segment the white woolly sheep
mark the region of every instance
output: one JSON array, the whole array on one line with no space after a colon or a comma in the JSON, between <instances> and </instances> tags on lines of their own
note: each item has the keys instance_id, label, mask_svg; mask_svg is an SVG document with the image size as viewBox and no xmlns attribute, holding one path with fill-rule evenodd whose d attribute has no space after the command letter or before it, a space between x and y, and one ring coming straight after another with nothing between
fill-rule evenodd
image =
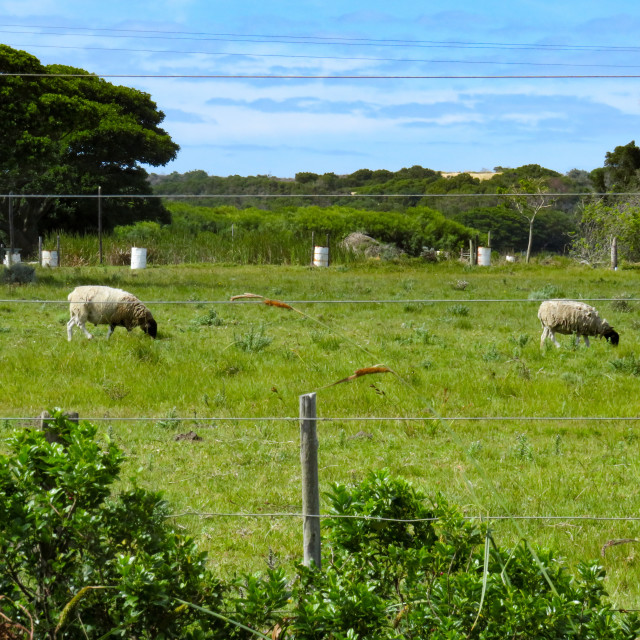
<instances>
[{"instance_id":1,"label":"white woolly sheep","mask_svg":"<svg viewBox=\"0 0 640 640\"><path fill-rule=\"evenodd\" d=\"M567 335L576 334L578 341L582 335L587 348L589 344L588 336L604 337L614 346L619 343L619 334L604 320L600 318L595 308L582 302L566 300L549 300L541 303L538 312L538 317L541 322L543 330L541 338L541 347L547 337L558 347L560 346L553 333L558 333Z\"/></svg>"},{"instance_id":2,"label":"white woolly sheep","mask_svg":"<svg viewBox=\"0 0 640 640\"><path fill-rule=\"evenodd\" d=\"M72 340L72 333L74 325L80 327L89 340L93 337L86 328L86 322L90 322L95 325L108 324L109 328L107 338L109 338L116 326L123 326L129 331L138 326L154 339L157 334L157 324L150 312L142 302L132 294L120 289L103 286L78 286L67 296L70 303L70 319L67 325L68 340Z\"/></svg>"}]
</instances>

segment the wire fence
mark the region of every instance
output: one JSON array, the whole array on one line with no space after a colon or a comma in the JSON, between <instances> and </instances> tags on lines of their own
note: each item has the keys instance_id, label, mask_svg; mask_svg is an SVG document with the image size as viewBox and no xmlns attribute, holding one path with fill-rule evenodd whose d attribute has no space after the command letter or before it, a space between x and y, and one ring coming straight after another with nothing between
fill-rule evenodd
<instances>
[{"instance_id":1,"label":"wire fence","mask_svg":"<svg viewBox=\"0 0 640 640\"><path fill-rule=\"evenodd\" d=\"M443 520L439 517L418 518L410 519L394 518L363 515L339 514L307 514L299 512L249 513L227 512L204 512L187 510L179 513L168 514L166 518L198 517L203 519L219 517L224 518L314 518L322 520L331 519L346 519L366 521L410 524L420 522L438 522ZM635 522L640 521L640 516L611 516L577 515L485 515L463 515L462 519L466 521L483 521L481 522L520 520L527 521L561 521L608 522Z\"/></svg>"},{"instance_id":2,"label":"wire fence","mask_svg":"<svg viewBox=\"0 0 640 640\"><path fill-rule=\"evenodd\" d=\"M425 299L381 299L299 300L282 300L287 304L291 305L348 304L409 304L474 303L533 303L540 304L541 299L535 298L487 299L455 298ZM264 300L249 300L143 300L144 304L153 305L219 305L264 304ZM51 304L69 304L68 299L62 300L7 298L0 299L0 303ZM625 298L617 297L612 298L594 297L579 298L580 302L620 302L622 298L626 303L635 302L640 302L640 298L623 296ZM555 300L569 300L566 298L549 298ZM133 301L127 304L135 304Z\"/></svg>"},{"instance_id":3,"label":"wire fence","mask_svg":"<svg viewBox=\"0 0 640 640\"><path fill-rule=\"evenodd\" d=\"M422 417L400 416L342 416L340 417L318 417L314 419L317 423L326 422L387 422L391 421L420 422L460 422L464 421L513 422L527 421L594 422L640 421L640 416L450 416L430 416ZM84 417L83 419L92 422L146 422L181 423L186 422L199 423L198 426L204 427L203 422L299 422L299 417L273 416L234 417L196 417L192 416L176 417L146 416L136 417ZM32 422L41 419L37 416L0 416L0 421L19 422Z\"/></svg>"}]
</instances>

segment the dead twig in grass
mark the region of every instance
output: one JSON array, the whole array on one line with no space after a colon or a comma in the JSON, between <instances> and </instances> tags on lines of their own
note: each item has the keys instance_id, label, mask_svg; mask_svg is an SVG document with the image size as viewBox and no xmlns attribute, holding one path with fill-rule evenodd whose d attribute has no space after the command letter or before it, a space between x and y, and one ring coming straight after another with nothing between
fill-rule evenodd
<instances>
[{"instance_id":1,"label":"dead twig in grass","mask_svg":"<svg viewBox=\"0 0 640 640\"><path fill-rule=\"evenodd\" d=\"M607 548L618 545L629 543L636 543L640 542L640 539L632 539L628 538L626 539L616 539L610 540L604 544L601 550L601 556L605 558L605 553Z\"/></svg>"},{"instance_id":2,"label":"dead twig in grass","mask_svg":"<svg viewBox=\"0 0 640 640\"><path fill-rule=\"evenodd\" d=\"M367 367L356 370L352 375L320 388L322 389L337 385L342 383L351 381L363 376L368 375L383 373L394 373L391 369L385 366L381 365L376 365L372 367Z\"/></svg>"}]
</instances>

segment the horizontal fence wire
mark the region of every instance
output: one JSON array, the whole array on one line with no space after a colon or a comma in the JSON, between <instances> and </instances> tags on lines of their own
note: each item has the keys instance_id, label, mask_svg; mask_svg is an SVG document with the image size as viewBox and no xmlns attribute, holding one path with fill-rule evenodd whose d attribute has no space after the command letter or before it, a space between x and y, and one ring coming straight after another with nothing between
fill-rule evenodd
<instances>
[{"instance_id":1,"label":"horizontal fence wire","mask_svg":"<svg viewBox=\"0 0 640 640\"><path fill-rule=\"evenodd\" d=\"M318 304L424 304L449 303L541 303L543 299L477 299L452 298L448 299L376 299L328 300L284 300L280 301L291 305ZM247 300L143 300L145 304L156 305L229 305L264 304L264 299L249 299ZM7 298L9 299L0 299L0 303L5 304L14 303L23 304L69 304L69 299L61 300L29 299ZM579 302L640 302L640 298L624 297L625 298L580 298ZM565 298L549 298L549 300L570 300ZM137 304L134 302L126 302L122 304ZM100 302L91 301L92 304L100 304Z\"/></svg>"},{"instance_id":2,"label":"horizontal fence wire","mask_svg":"<svg viewBox=\"0 0 640 640\"><path fill-rule=\"evenodd\" d=\"M640 416L480 416L454 416L450 417L442 416L410 417L404 416L369 416L357 417L349 416L347 417L317 417L309 419L318 422L343 422L408 421L419 422L490 421L630 421L640 421ZM83 421L132 422L161 422L166 423L197 422L252 422L271 421L294 422L300 421L300 417L261 416L251 417L182 417L143 416L139 417L90 417L82 418ZM0 420L9 421L29 421L42 420L41 416L31 417L0 416Z\"/></svg>"},{"instance_id":3,"label":"horizontal fence wire","mask_svg":"<svg viewBox=\"0 0 640 640\"><path fill-rule=\"evenodd\" d=\"M199 512L195 511L186 511L181 513L169 514L165 518L176 518L194 516L202 518L224 517L233 518L272 518L276 517L289 518L343 519L401 523L436 522L443 519L438 517L407 519L393 518L363 515L337 514L308 514L288 512L264 513ZM492 521L515 520L550 521L616 521L640 521L640 516L626 516L560 515L469 515L463 515L462 519L468 521Z\"/></svg>"},{"instance_id":4,"label":"horizontal fence wire","mask_svg":"<svg viewBox=\"0 0 640 640\"><path fill-rule=\"evenodd\" d=\"M270 80L274 79L287 80L439 80L482 79L486 80L539 79L577 79L581 80L596 79L631 79L640 78L639 74L515 74L493 75L342 75L262 74L134 74L112 73L48 73L2 72L2 76L10 77L35 78L81 78L85 80L104 78L148 78L171 79L228 80L254 80L259 79Z\"/></svg>"}]
</instances>

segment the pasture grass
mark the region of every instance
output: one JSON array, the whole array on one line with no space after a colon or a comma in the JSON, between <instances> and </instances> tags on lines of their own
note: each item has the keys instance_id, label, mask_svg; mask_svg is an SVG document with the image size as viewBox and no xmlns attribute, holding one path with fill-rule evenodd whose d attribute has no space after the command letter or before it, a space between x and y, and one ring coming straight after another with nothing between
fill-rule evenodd
<instances>
[{"instance_id":1,"label":"pasture grass","mask_svg":"<svg viewBox=\"0 0 640 640\"><path fill-rule=\"evenodd\" d=\"M122 482L162 490L172 506L178 526L195 537L224 574L301 559L302 527L298 517L258 516L301 511L298 396L317 392L320 481L323 492L332 483L358 482L369 470L387 467L432 495L441 492L471 515L640 517L638 393L640 363L638 280L634 270L603 271L559 261L549 265L509 265L472 269L459 264L356 264L317 269L295 266L200 264L152 267L137 272L125 267L38 268L36 284L0 286L0 434L33 424L25 419L54 407L77 411L83 419L100 419L101 433L109 433L128 454ZM107 342L107 327L89 327L95 337L89 342L77 329L71 342L66 341L67 295L74 286L93 283L122 287L148 303L159 325L158 340L119 328ZM492 530L500 544L512 543L524 536L532 543L555 548L570 565L598 556L607 541L640 538L638 521L556 520L496 520ZM540 294L551 291L573 298L618 298L618 302L593 302L622 336L618 349L594 338L590 349L560 335L561 349L540 346L540 326L536 315ZM640 567L634 542L608 548L604 559L612 601L621 608L640 608ZM291 303L294 311L230 297L247 292ZM368 375L334 385L359 369L381 363L395 373ZM629 417L624 421L589 420L557 421L551 417ZM195 431L202 440L176 440L176 435ZM488 416L502 420L446 420L451 418ZM210 515L240 513L257 516Z\"/></svg>"}]
</instances>

